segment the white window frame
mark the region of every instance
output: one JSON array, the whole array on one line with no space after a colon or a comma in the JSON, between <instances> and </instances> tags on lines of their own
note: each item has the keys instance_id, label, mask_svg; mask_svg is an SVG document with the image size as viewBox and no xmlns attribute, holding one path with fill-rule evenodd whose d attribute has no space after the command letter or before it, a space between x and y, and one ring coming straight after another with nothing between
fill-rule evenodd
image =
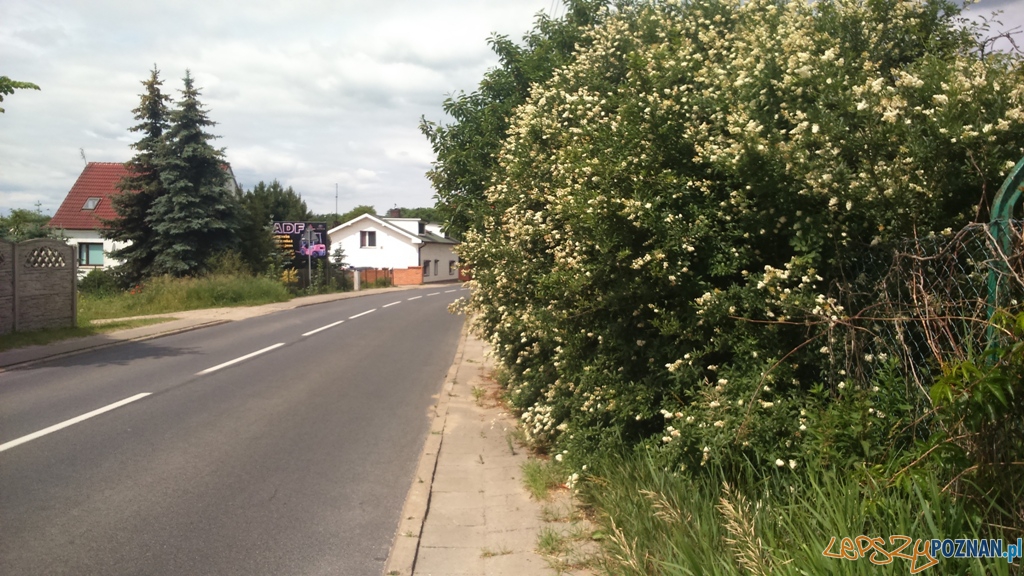
<instances>
[{"instance_id":1,"label":"white window frame","mask_svg":"<svg viewBox=\"0 0 1024 576\"><path fill-rule=\"evenodd\" d=\"M364 230L360 232L360 248L377 248L376 237L376 230Z\"/></svg>"}]
</instances>

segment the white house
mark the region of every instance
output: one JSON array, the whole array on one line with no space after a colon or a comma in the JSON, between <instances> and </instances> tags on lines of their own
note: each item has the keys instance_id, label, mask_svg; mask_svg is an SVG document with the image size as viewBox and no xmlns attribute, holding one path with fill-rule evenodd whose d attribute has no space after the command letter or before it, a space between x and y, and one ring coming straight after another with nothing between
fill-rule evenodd
<instances>
[{"instance_id":1,"label":"white house","mask_svg":"<svg viewBox=\"0 0 1024 576\"><path fill-rule=\"evenodd\" d=\"M346 263L355 268L395 269L395 283L412 283L399 280L399 271L422 266L422 282L431 282L459 280L458 258L453 249L459 242L445 236L439 225L426 222L417 218L380 217L365 213L328 231L332 246L343 248Z\"/></svg>"}]
</instances>

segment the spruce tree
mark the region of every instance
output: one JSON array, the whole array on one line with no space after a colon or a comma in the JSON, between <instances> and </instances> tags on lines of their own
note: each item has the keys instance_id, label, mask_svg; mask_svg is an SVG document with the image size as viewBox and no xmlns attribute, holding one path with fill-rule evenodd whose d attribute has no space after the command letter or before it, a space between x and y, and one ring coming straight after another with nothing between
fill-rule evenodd
<instances>
[{"instance_id":1,"label":"spruce tree","mask_svg":"<svg viewBox=\"0 0 1024 576\"><path fill-rule=\"evenodd\" d=\"M139 106L133 110L137 124L131 127L129 131L141 133L141 138L131 146L137 153L125 165L129 173L118 185L119 193L111 197L113 207L118 216L114 220L105 221L106 228L101 232L105 238L126 243L125 247L112 251L111 256L122 261L120 268L127 282L134 284L151 274L151 269L156 252L155 237L146 219L154 201L165 193L158 167L159 159L163 152L163 136L168 127L168 103L171 99L160 91L163 82L159 77L159 71L155 65L148 80L141 81L144 87Z\"/></svg>"},{"instance_id":2,"label":"spruce tree","mask_svg":"<svg viewBox=\"0 0 1024 576\"><path fill-rule=\"evenodd\" d=\"M210 256L231 247L236 243L236 204L222 149L214 148L211 142L215 137L204 130L217 124L210 120L199 99L200 91L195 87L190 72L186 71L181 97L170 115L170 129L165 133L163 150L158 163L160 180L167 192L155 199L146 219L155 234L156 253L152 269L153 274L168 274L180 277L203 273Z\"/></svg>"}]
</instances>

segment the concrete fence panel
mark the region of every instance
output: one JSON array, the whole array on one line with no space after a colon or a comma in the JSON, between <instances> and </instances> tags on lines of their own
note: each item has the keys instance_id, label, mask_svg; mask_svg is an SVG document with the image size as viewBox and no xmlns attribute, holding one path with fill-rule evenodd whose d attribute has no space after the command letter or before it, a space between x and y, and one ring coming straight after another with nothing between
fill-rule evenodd
<instances>
[{"instance_id":1,"label":"concrete fence panel","mask_svg":"<svg viewBox=\"0 0 1024 576\"><path fill-rule=\"evenodd\" d=\"M14 288L14 331L24 331L73 326L77 322L76 283L77 264L74 248L59 240L47 239L37 239L14 244L13 272Z\"/></svg>"},{"instance_id":2,"label":"concrete fence panel","mask_svg":"<svg viewBox=\"0 0 1024 576\"><path fill-rule=\"evenodd\" d=\"M14 331L14 244L5 240L0 240L0 334L6 334Z\"/></svg>"}]
</instances>

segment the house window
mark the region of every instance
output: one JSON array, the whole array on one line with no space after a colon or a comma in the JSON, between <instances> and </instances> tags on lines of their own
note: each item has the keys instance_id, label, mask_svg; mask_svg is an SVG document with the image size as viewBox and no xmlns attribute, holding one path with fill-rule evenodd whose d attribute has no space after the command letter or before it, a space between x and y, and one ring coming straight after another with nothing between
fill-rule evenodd
<instances>
[{"instance_id":1,"label":"house window","mask_svg":"<svg viewBox=\"0 0 1024 576\"><path fill-rule=\"evenodd\" d=\"M422 235L426 233L425 223L421 222L418 225L418 234Z\"/></svg>"},{"instance_id":2,"label":"house window","mask_svg":"<svg viewBox=\"0 0 1024 576\"><path fill-rule=\"evenodd\" d=\"M103 266L103 247L102 243L78 243L79 261L79 266Z\"/></svg>"},{"instance_id":3,"label":"house window","mask_svg":"<svg viewBox=\"0 0 1024 576\"><path fill-rule=\"evenodd\" d=\"M430 260L425 260L423 264L423 276L427 276L429 275L430 267Z\"/></svg>"},{"instance_id":4,"label":"house window","mask_svg":"<svg viewBox=\"0 0 1024 576\"><path fill-rule=\"evenodd\" d=\"M360 231L360 247L376 247L376 231Z\"/></svg>"},{"instance_id":5,"label":"house window","mask_svg":"<svg viewBox=\"0 0 1024 576\"><path fill-rule=\"evenodd\" d=\"M434 259L434 274L435 276L439 274L439 260Z\"/></svg>"},{"instance_id":6,"label":"house window","mask_svg":"<svg viewBox=\"0 0 1024 576\"><path fill-rule=\"evenodd\" d=\"M456 273L456 260L450 260L449 263L449 273L448 271L449 276L457 274Z\"/></svg>"},{"instance_id":7,"label":"house window","mask_svg":"<svg viewBox=\"0 0 1024 576\"><path fill-rule=\"evenodd\" d=\"M82 210L94 210L97 206L101 199L102 198L96 197L89 197L83 206Z\"/></svg>"}]
</instances>

